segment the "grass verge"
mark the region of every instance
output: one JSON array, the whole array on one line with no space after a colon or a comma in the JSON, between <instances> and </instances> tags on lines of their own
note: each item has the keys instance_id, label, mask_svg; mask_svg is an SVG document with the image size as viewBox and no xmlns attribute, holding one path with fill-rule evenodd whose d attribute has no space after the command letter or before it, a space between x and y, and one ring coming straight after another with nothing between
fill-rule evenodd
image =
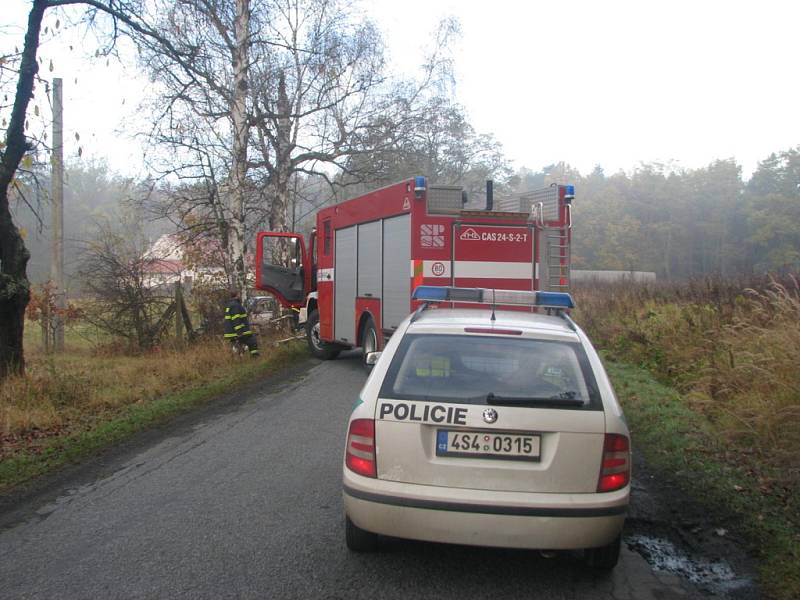
<instances>
[{"instance_id":1,"label":"grass verge","mask_svg":"<svg viewBox=\"0 0 800 600\"><path fill-rule=\"evenodd\" d=\"M674 475L674 482L709 509L736 519L737 525L749 539L760 558L761 583L766 593L777 600L800 599L800 528L797 523L797 515L791 515L791 504L775 494L765 493L756 476L748 467L747 460L737 465L732 459L737 451L704 416L690 409L677 391L660 383L647 371L641 368L609 360L606 355L606 367L625 411L636 447L644 454L649 464Z\"/></svg>"},{"instance_id":2,"label":"grass verge","mask_svg":"<svg viewBox=\"0 0 800 600\"><path fill-rule=\"evenodd\" d=\"M195 380L172 381L170 385L175 390L153 397L152 392L140 395L138 400L132 403L121 403L97 412L82 411L70 417L68 426L43 439L21 444L13 451L0 456L0 493L4 493L23 483L66 464L75 462L101 449L120 442L137 432L156 425L191 408L277 370L306 353L304 345L290 344L268 352L265 358L257 361L241 360L231 362L228 350L225 363L215 365L206 372L198 372ZM129 382L132 395L137 393L136 386ZM97 409L96 405L89 404L86 409Z\"/></svg>"}]
</instances>

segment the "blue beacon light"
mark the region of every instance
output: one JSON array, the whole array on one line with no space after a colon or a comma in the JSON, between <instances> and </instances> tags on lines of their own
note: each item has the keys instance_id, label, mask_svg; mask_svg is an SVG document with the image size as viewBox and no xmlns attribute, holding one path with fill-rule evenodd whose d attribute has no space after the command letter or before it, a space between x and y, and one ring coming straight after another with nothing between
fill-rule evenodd
<instances>
[{"instance_id":1,"label":"blue beacon light","mask_svg":"<svg viewBox=\"0 0 800 600\"><path fill-rule=\"evenodd\" d=\"M426 178L423 176L415 176L415 186L414 190L416 198L421 198L423 193L426 191Z\"/></svg>"},{"instance_id":2,"label":"blue beacon light","mask_svg":"<svg viewBox=\"0 0 800 600\"><path fill-rule=\"evenodd\" d=\"M561 292L540 292L536 292L536 304L540 306L574 308L574 303L570 294Z\"/></svg>"},{"instance_id":3,"label":"blue beacon light","mask_svg":"<svg viewBox=\"0 0 800 600\"><path fill-rule=\"evenodd\" d=\"M412 298L416 300L429 300L433 301L438 300L442 301L447 300L448 296L449 288L442 286L419 286L413 291Z\"/></svg>"}]
</instances>

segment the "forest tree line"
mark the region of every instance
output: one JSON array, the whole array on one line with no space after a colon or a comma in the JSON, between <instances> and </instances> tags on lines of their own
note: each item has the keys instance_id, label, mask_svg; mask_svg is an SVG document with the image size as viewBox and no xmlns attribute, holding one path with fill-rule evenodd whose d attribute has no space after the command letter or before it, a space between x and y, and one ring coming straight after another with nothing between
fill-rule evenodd
<instances>
[{"instance_id":1,"label":"forest tree line","mask_svg":"<svg viewBox=\"0 0 800 600\"><path fill-rule=\"evenodd\" d=\"M704 168L679 170L662 164L645 164L632 171L606 175L599 166L586 175L560 162L535 171L525 168L513 172L495 139L474 133L461 112L456 119L464 128L445 128L464 138L468 147L481 146L484 159L468 161L433 149L430 144L402 155L382 158L383 170L375 169L372 177L337 194L323 181L305 176L293 181L288 224L294 231L311 229L316 209L370 189L418 174L428 174L434 183L462 185L470 191L473 205L483 205L482 186L486 178L495 178L500 196L541 188L554 182L575 184L573 247L573 268L582 269L655 271L661 279L718 276L724 277L800 270L800 147L773 154L761 162L749 180L743 180L741 167L732 159L718 160ZM135 210L149 187L114 175L103 162L70 163L66 185L67 272L76 270L85 241L92 237L95 223L119 212L122 207ZM49 277L48 203L44 199L41 209L44 225L41 231L33 214L18 203L16 211L32 253L30 272L32 281L43 282ZM145 234L150 238L175 229L173 225L145 222ZM262 211L248 223L248 236L269 227ZM451 139L446 145L449 150L455 146Z\"/></svg>"},{"instance_id":2,"label":"forest tree line","mask_svg":"<svg viewBox=\"0 0 800 600\"><path fill-rule=\"evenodd\" d=\"M555 181L575 184L573 244L573 267L582 269L636 270L656 272L660 278L673 279L714 276L726 277L773 272L799 271L800 267L800 147L772 154L761 162L749 180L743 181L741 166L733 159L717 160L705 167L696 169L677 169L661 164L644 164L631 172L606 175L600 167L585 176L561 162L536 172L522 169L513 185L519 190L534 189Z\"/></svg>"}]
</instances>

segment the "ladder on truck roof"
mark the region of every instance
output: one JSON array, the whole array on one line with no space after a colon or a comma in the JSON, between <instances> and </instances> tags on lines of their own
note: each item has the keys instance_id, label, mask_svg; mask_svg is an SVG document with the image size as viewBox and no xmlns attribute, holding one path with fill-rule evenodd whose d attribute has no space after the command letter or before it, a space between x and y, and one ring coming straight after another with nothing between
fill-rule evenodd
<instances>
[{"instance_id":1,"label":"ladder on truck roof","mask_svg":"<svg viewBox=\"0 0 800 600\"><path fill-rule=\"evenodd\" d=\"M504 200L503 209L529 211L533 220L542 234L543 240L539 247L542 268L545 272L540 274L540 285L543 289L562 292L570 290L571 278L571 256L569 231L571 227L571 206L567 203L567 223L563 226L548 226L546 223L560 220L559 186L551 185L549 187L524 193L517 198Z\"/></svg>"},{"instance_id":2,"label":"ladder on truck roof","mask_svg":"<svg viewBox=\"0 0 800 600\"><path fill-rule=\"evenodd\" d=\"M545 234L547 281L547 289L555 291L566 291L570 289L570 267L571 261L568 229L559 227L548 227L543 230Z\"/></svg>"}]
</instances>

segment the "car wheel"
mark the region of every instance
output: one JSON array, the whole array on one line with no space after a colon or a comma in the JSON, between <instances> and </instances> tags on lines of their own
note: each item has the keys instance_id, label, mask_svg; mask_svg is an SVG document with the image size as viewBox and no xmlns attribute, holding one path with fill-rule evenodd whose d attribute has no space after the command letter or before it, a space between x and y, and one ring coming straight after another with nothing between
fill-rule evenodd
<instances>
[{"instance_id":1,"label":"car wheel","mask_svg":"<svg viewBox=\"0 0 800 600\"><path fill-rule=\"evenodd\" d=\"M378 538L377 534L361 529L352 522L348 516L346 516L345 530L346 536L346 544L348 549L355 552L372 552L378 549Z\"/></svg>"},{"instance_id":2,"label":"car wheel","mask_svg":"<svg viewBox=\"0 0 800 600\"><path fill-rule=\"evenodd\" d=\"M585 552L585 559L589 567L602 571L610 571L617 565L619 558L621 547L621 534L611 543L603 547L588 549Z\"/></svg>"},{"instance_id":3,"label":"car wheel","mask_svg":"<svg viewBox=\"0 0 800 600\"><path fill-rule=\"evenodd\" d=\"M319 314L317 310L313 310L309 315L306 324L306 336L309 349L314 357L324 360L332 360L338 356L340 350L334 346L321 340L320 333Z\"/></svg>"},{"instance_id":4,"label":"car wheel","mask_svg":"<svg viewBox=\"0 0 800 600\"><path fill-rule=\"evenodd\" d=\"M365 367L367 366L366 359L367 354L378 351L378 336L376 327L372 318L368 317L364 326L361 340L361 344L363 352L362 358L362 362Z\"/></svg>"}]
</instances>

